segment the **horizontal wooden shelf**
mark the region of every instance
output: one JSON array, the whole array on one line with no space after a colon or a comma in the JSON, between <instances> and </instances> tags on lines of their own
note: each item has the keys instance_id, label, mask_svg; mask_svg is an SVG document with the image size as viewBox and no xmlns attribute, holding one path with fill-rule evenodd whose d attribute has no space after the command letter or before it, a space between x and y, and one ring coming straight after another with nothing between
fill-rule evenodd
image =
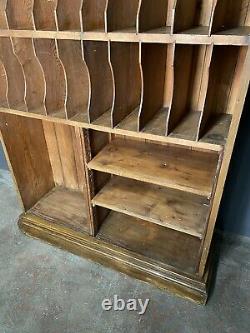
<instances>
[{"instance_id":1,"label":"horizontal wooden shelf","mask_svg":"<svg viewBox=\"0 0 250 333\"><path fill-rule=\"evenodd\" d=\"M89 168L95 170L150 183L157 185L165 186L169 188L176 189L207 197L211 197L218 160L218 154L214 153L206 153L168 146L161 146L154 144L147 144L140 142L116 139L104 148L88 165Z\"/></svg>"},{"instance_id":2,"label":"horizontal wooden shelf","mask_svg":"<svg viewBox=\"0 0 250 333\"><path fill-rule=\"evenodd\" d=\"M86 201L82 192L78 191L70 190L63 187L55 187L31 208L28 212L47 221L53 224L69 228L78 232L84 232L89 233L89 227L87 219L87 205Z\"/></svg>"},{"instance_id":3,"label":"horizontal wooden shelf","mask_svg":"<svg viewBox=\"0 0 250 333\"><path fill-rule=\"evenodd\" d=\"M92 201L93 204L99 206L132 216L166 227L201 238L203 237L209 211L209 202L203 197L174 190L170 190L161 186L153 185L125 178L117 177L112 177L110 181L104 187L95 197Z\"/></svg>"},{"instance_id":4,"label":"horizontal wooden shelf","mask_svg":"<svg viewBox=\"0 0 250 333\"><path fill-rule=\"evenodd\" d=\"M88 123L87 114L83 114L74 116L71 120L59 118L60 117L45 116L38 114L34 114L29 112L12 109L4 108L0 108L0 113L13 114L28 118L35 119L39 119L52 122L57 123L74 126L80 128L92 129L98 131L114 134L123 135L130 137L137 138L159 142L191 147L197 149L219 152L223 151L223 146L221 144L217 144L215 140L210 139L209 142L197 141L193 141L169 136L157 135L156 130L155 123L160 123L161 118L163 114L159 114L159 120L157 117L147 126L143 132L136 132L136 118L138 114L137 110L130 115L126 118L118 125L114 129L107 125L107 118L110 114L110 112L105 113L100 123L100 119L93 123ZM163 133L163 128L160 132Z\"/></svg>"},{"instance_id":5,"label":"horizontal wooden shelf","mask_svg":"<svg viewBox=\"0 0 250 333\"><path fill-rule=\"evenodd\" d=\"M83 40L109 41L126 42L135 42L158 43L196 44L203 44L226 45L250 45L250 38L249 34L242 34L247 32L249 30L238 28L225 32L221 32L210 36L199 34L194 31L176 34L168 34L157 31L143 33L127 32L113 32L107 33L100 31L89 31L84 33L72 31L53 31L31 30L0 30L0 37L9 37L32 38L64 39Z\"/></svg>"},{"instance_id":6,"label":"horizontal wooden shelf","mask_svg":"<svg viewBox=\"0 0 250 333\"><path fill-rule=\"evenodd\" d=\"M202 242L197 238L151 223L150 224L146 221L115 212L111 212L103 223L98 233L97 238L130 251L140 254L157 262L165 264L187 273L194 274L199 260L199 249Z\"/></svg>"}]
</instances>

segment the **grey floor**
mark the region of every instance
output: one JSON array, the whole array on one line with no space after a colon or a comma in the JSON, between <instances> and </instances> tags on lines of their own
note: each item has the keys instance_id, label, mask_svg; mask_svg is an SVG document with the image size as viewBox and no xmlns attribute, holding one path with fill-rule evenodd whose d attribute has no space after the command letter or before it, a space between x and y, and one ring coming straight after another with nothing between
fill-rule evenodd
<instances>
[{"instance_id":1,"label":"grey floor","mask_svg":"<svg viewBox=\"0 0 250 333\"><path fill-rule=\"evenodd\" d=\"M231 333L250 332L250 240L239 239L224 241L221 251L216 280L211 297L207 306L203 307L182 299L174 297L145 283L135 280L94 263L64 252L41 242L24 236L18 229L16 224L17 218L20 213L15 192L8 171L0 171L0 324L0 333L76 333L88 332L95 333L116 332L189 333L224 332ZM151 299L146 314L141 316L134 312L104 312L101 307L101 303L104 298L113 297L114 293L125 299L134 298Z\"/></svg>"}]
</instances>

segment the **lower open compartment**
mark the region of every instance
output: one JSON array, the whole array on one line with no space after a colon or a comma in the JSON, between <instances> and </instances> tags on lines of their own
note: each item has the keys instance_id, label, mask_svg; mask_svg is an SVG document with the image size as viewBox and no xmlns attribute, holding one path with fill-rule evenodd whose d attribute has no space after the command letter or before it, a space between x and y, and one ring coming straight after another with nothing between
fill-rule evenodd
<instances>
[{"instance_id":1,"label":"lower open compartment","mask_svg":"<svg viewBox=\"0 0 250 333\"><path fill-rule=\"evenodd\" d=\"M44 219L54 226L62 226L77 231L92 234L91 218L90 214L86 181L85 165L82 146L81 135L81 130L70 126L21 117L13 115L9 115L0 113L0 127L7 158L15 180L20 198L25 211Z\"/></svg>"}]
</instances>

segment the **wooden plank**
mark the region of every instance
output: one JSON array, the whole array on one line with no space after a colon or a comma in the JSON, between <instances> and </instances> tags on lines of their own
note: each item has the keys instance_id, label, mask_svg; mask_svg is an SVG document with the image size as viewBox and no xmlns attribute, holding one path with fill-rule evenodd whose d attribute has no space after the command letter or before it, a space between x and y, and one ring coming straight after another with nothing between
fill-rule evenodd
<instances>
[{"instance_id":1,"label":"wooden plank","mask_svg":"<svg viewBox=\"0 0 250 333\"><path fill-rule=\"evenodd\" d=\"M5 108L9 108L8 99L7 94L8 96L8 81L6 71L2 62L0 60L0 103L1 107Z\"/></svg>"},{"instance_id":2,"label":"wooden plank","mask_svg":"<svg viewBox=\"0 0 250 333\"><path fill-rule=\"evenodd\" d=\"M52 115L55 117L66 118L66 103L67 93L66 78L63 66L59 58L56 43L56 41L52 39L34 39L35 50L38 58L41 64L43 69L46 82L46 93L45 104L48 115Z\"/></svg>"},{"instance_id":3,"label":"wooden plank","mask_svg":"<svg viewBox=\"0 0 250 333\"><path fill-rule=\"evenodd\" d=\"M126 140L116 139L103 149L88 165L90 169L110 173L116 175L167 187L205 196L210 197L213 186L217 165L218 155L214 153L206 153L168 146L160 146L155 144L151 144Z\"/></svg>"},{"instance_id":4,"label":"wooden plank","mask_svg":"<svg viewBox=\"0 0 250 333\"><path fill-rule=\"evenodd\" d=\"M147 221L200 238L204 236L205 229L209 211L209 202L202 197L195 195L167 189L163 187L144 183L120 177L112 177L109 183L102 188L92 201L93 204L103 207L131 216Z\"/></svg>"},{"instance_id":5,"label":"wooden plank","mask_svg":"<svg viewBox=\"0 0 250 333\"><path fill-rule=\"evenodd\" d=\"M164 27L166 27L167 23L168 13L168 1L164 0L158 0L156 6L153 1L149 0L141 0L140 3L140 7L138 17L138 27L137 31L142 32L159 28Z\"/></svg>"},{"instance_id":6,"label":"wooden plank","mask_svg":"<svg viewBox=\"0 0 250 333\"><path fill-rule=\"evenodd\" d=\"M136 30L136 24L139 5L140 0L110 0L108 1L107 12L107 32L111 32L111 31L131 29L134 31Z\"/></svg>"},{"instance_id":7,"label":"wooden plank","mask_svg":"<svg viewBox=\"0 0 250 333\"><path fill-rule=\"evenodd\" d=\"M7 152L23 203L26 210L30 208L54 186L53 176L51 167L46 143L43 131L42 122L34 119L26 119L19 116L4 114L0 113L0 128Z\"/></svg>"},{"instance_id":8,"label":"wooden plank","mask_svg":"<svg viewBox=\"0 0 250 333\"><path fill-rule=\"evenodd\" d=\"M84 232L89 233L89 230L86 212L87 210L87 204L85 200L84 196L81 192L75 191L70 190L62 187L56 187L45 196L39 201L27 212L36 216L44 219L55 226L57 225L65 227L78 232Z\"/></svg>"},{"instance_id":9,"label":"wooden plank","mask_svg":"<svg viewBox=\"0 0 250 333\"><path fill-rule=\"evenodd\" d=\"M112 211L103 223L99 232L97 238L105 241L125 249L139 254L146 257L154 260L157 262L169 265L188 273L194 273L198 262L197 253L199 252L200 242L198 238L194 237L145 221L114 212Z\"/></svg>"},{"instance_id":10,"label":"wooden plank","mask_svg":"<svg viewBox=\"0 0 250 333\"><path fill-rule=\"evenodd\" d=\"M114 127L120 123L127 116L135 109L138 108L141 102L142 88L142 81L140 68L139 63L139 45L134 43L111 43L111 63L114 77L115 91L115 95L114 104L112 112L112 126Z\"/></svg>"},{"instance_id":11,"label":"wooden plank","mask_svg":"<svg viewBox=\"0 0 250 333\"><path fill-rule=\"evenodd\" d=\"M73 117L81 117L85 118L88 114L89 103L90 97L90 86L89 75L87 67L85 62L83 58L82 48L82 44L80 41L64 40L59 40L58 43L59 55L62 62L64 66L66 72L67 86L67 100L66 104L67 118L70 119Z\"/></svg>"},{"instance_id":12,"label":"wooden plank","mask_svg":"<svg viewBox=\"0 0 250 333\"><path fill-rule=\"evenodd\" d=\"M105 12L108 0L83 0L82 15L83 32L84 31L105 31Z\"/></svg>"},{"instance_id":13,"label":"wooden plank","mask_svg":"<svg viewBox=\"0 0 250 333\"><path fill-rule=\"evenodd\" d=\"M18 59L22 67L24 75L26 87L26 101L27 107L29 112L41 114L46 115L45 101L46 85L44 74L40 63L35 53L33 41L32 39L24 39L13 38L12 41L14 52Z\"/></svg>"},{"instance_id":14,"label":"wooden plank","mask_svg":"<svg viewBox=\"0 0 250 333\"><path fill-rule=\"evenodd\" d=\"M8 22L10 29L33 30L35 26L34 22L33 11L34 0L8 0L7 3L6 9L6 13L8 20Z\"/></svg>"},{"instance_id":15,"label":"wooden plank","mask_svg":"<svg viewBox=\"0 0 250 333\"><path fill-rule=\"evenodd\" d=\"M34 5L33 12L35 24L36 29L41 30L49 30L56 31L57 29L58 24L55 10L56 11L58 0L49 0L51 1L43 0L34 0Z\"/></svg>"},{"instance_id":16,"label":"wooden plank","mask_svg":"<svg viewBox=\"0 0 250 333\"><path fill-rule=\"evenodd\" d=\"M27 106L25 100L26 91L25 86L25 81L21 65L18 60L13 51L12 44L10 38L0 38L0 59L3 64L6 71L7 78L8 82L8 95L7 95L10 108L27 112Z\"/></svg>"},{"instance_id":17,"label":"wooden plank","mask_svg":"<svg viewBox=\"0 0 250 333\"><path fill-rule=\"evenodd\" d=\"M166 70L167 50L167 45L155 44L141 44L141 57L140 61L143 80L143 94L141 108L139 116L139 130L143 130L143 129L147 124L157 113L163 107L164 99L164 90Z\"/></svg>"},{"instance_id":18,"label":"wooden plank","mask_svg":"<svg viewBox=\"0 0 250 333\"><path fill-rule=\"evenodd\" d=\"M113 80L112 71L109 61L109 49L108 43L104 42L86 41L88 42L84 42L84 54L86 63L89 71L91 87L91 94L89 110L89 118L90 122L94 121L107 111L111 109L113 105L114 84ZM111 124L111 118L110 121Z\"/></svg>"},{"instance_id":19,"label":"wooden plank","mask_svg":"<svg viewBox=\"0 0 250 333\"><path fill-rule=\"evenodd\" d=\"M58 29L62 31L66 30L71 31L82 31L81 26L81 17L82 1L84 0L73 0L75 1L67 0L59 0L57 4L56 12L58 25Z\"/></svg>"}]
</instances>

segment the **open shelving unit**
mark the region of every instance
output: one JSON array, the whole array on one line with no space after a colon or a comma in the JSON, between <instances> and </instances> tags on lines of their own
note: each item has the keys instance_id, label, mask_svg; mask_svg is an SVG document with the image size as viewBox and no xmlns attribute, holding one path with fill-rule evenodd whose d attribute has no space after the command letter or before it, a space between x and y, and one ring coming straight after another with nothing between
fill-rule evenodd
<instances>
[{"instance_id":1,"label":"open shelving unit","mask_svg":"<svg viewBox=\"0 0 250 333\"><path fill-rule=\"evenodd\" d=\"M23 210L18 224L24 232L79 255L84 256L187 298L203 304L207 301L209 278L212 265L212 238L224 186L249 82L250 61L249 36L250 1L210 0L159 0L157 5L151 0L56 0L50 1L28 0L24 2L5 0L0 3L0 136L19 195Z\"/></svg>"}]
</instances>

